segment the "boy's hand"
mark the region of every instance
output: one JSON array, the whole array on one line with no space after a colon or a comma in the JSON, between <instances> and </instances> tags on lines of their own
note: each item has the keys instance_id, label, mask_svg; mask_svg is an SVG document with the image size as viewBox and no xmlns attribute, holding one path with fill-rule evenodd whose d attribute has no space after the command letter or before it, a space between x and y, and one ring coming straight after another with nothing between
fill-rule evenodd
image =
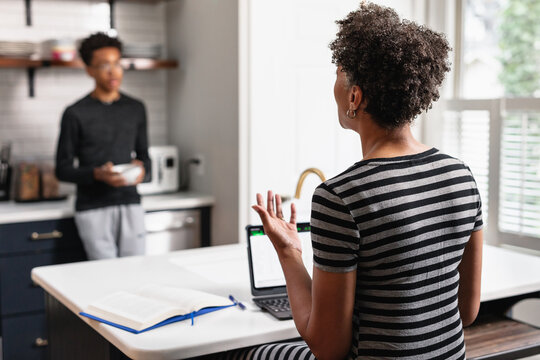
<instances>
[{"instance_id":1,"label":"boy's hand","mask_svg":"<svg viewBox=\"0 0 540 360\"><path fill-rule=\"evenodd\" d=\"M112 169L113 165L112 162L108 162L100 167L94 168L93 174L95 179L102 182L114 187L119 187L126 186L127 184L123 176L119 173L113 171Z\"/></svg>"},{"instance_id":2,"label":"boy's hand","mask_svg":"<svg viewBox=\"0 0 540 360\"><path fill-rule=\"evenodd\" d=\"M142 161L137 159L135 159L131 161L131 163L140 167L141 168L141 172L133 184L134 185L136 185L140 183L144 180L145 174L145 170L144 165Z\"/></svg>"}]
</instances>

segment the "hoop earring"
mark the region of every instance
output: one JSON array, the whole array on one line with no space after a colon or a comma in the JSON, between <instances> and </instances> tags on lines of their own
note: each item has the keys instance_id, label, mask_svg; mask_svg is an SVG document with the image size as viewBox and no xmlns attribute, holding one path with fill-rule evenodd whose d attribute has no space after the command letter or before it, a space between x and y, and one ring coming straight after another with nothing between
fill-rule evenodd
<instances>
[{"instance_id":1,"label":"hoop earring","mask_svg":"<svg viewBox=\"0 0 540 360\"><path fill-rule=\"evenodd\" d=\"M352 119L356 118L356 114L357 116L356 110L354 110L348 109L346 113L346 116L350 119ZM352 112L352 117L351 115Z\"/></svg>"}]
</instances>

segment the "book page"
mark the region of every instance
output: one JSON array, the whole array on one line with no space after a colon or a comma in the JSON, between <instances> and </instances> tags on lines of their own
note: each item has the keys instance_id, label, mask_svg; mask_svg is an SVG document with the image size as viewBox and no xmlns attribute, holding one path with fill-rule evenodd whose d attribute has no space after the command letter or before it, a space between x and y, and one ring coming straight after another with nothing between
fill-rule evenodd
<instances>
[{"instance_id":1,"label":"book page","mask_svg":"<svg viewBox=\"0 0 540 360\"><path fill-rule=\"evenodd\" d=\"M133 329L139 331L175 315L183 315L187 313L169 303L157 299L153 299L122 291L112 294L91 304L85 312L98 317Z\"/></svg>"},{"instance_id":2,"label":"book page","mask_svg":"<svg viewBox=\"0 0 540 360\"><path fill-rule=\"evenodd\" d=\"M204 292L191 289L170 287L168 286L154 284L150 284L143 287L137 291L137 294L146 297L156 299L180 309L186 314L208 307L225 306L233 304L228 298Z\"/></svg>"}]
</instances>

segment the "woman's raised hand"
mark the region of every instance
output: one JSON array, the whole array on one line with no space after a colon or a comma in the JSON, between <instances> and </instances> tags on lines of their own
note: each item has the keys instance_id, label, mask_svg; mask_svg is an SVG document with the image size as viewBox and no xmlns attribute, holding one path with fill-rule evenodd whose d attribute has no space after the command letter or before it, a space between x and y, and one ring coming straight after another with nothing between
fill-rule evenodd
<instances>
[{"instance_id":1,"label":"woman's raised hand","mask_svg":"<svg viewBox=\"0 0 540 360\"><path fill-rule=\"evenodd\" d=\"M294 203L291 203L291 216L288 222L283 218L282 203L280 195L273 195L272 191L268 191L267 196L267 204L265 208L262 194L257 193L257 204L252 207L259 215L263 224L264 230L272 242L275 248L278 253L283 250L290 249L295 249L301 252L301 242L298 236L296 221L296 209Z\"/></svg>"}]
</instances>

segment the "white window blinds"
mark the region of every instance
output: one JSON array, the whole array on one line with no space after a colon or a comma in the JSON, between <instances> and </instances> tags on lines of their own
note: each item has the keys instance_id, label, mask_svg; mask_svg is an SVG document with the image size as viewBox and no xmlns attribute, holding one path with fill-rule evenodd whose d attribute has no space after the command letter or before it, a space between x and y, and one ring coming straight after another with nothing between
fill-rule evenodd
<instances>
[{"instance_id":1,"label":"white window blinds","mask_svg":"<svg viewBox=\"0 0 540 360\"><path fill-rule=\"evenodd\" d=\"M537 99L527 98L507 98L490 100L466 100L458 99L446 101L443 113L443 131L441 150L464 161L471 169L476 180L482 198L484 222L487 224L489 241L500 244L505 243L513 245L540 249L540 173L540 103Z\"/></svg>"},{"instance_id":2,"label":"white window blinds","mask_svg":"<svg viewBox=\"0 0 540 360\"><path fill-rule=\"evenodd\" d=\"M470 168L477 183L482 201L482 206L483 220L486 225L488 221L489 195L489 132L490 116L489 111L479 110L466 110L464 111L446 111L444 114L442 151L463 161Z\"/></svg>"},{"instance_id":3,"label":"white window blinds","mask_svg":"<svg viewBox=\"0 0 540 360\"><path fill-rule=\"evenodd\" d=\"M500 231L516 233L522 235L540 237L540 112L533 112L513 111L507 113L503 118L503 128L501 140L500 196L499 209L499 227Z\"/></svg>"}]
</instances>

